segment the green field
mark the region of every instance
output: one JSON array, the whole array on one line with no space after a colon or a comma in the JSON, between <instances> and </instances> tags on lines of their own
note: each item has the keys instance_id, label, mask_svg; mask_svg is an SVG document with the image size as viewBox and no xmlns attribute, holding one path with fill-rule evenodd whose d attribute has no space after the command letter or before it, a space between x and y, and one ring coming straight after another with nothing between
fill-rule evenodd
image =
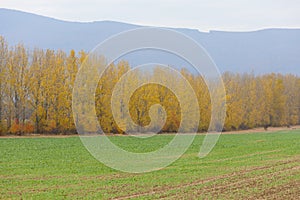
<instances>
[{"instance_id":1,"label":"green field","mask_svg":"<svg viewBox=\"0 0 300 200\"><path fill-rule=\"evenodd\" d=\"M132 174L116 171L105 166L93 158L84 147L78 137L54 138L0 138L0 199L117 199L151 199L155 198L178 199L254 199L262 198L267 199L277 198L282 199L297 199L300 195L300 130L293 130L270 133L233 134L223 134L212 152L203 159L197 157L200 146L204 136L198 135L186 153L178 160L164 169L158 171L140 174ZM138 139L130 137L118 136L110 137L115 143L129 150L137 152L147 152L165 144L174 136L171 135L159 135L149 139Z\"/></svg>"}]
</instances>

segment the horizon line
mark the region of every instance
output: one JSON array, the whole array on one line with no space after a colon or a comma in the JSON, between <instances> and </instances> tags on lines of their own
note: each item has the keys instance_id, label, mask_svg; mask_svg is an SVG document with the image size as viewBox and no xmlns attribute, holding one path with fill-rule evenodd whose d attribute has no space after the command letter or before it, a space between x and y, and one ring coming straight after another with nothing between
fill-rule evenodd
<instances>
[{"instance_id":1,"label":"horizon line","mask_svg":"<svg viewBox=\"0 0 300 200\"><path fill-rule=\"evenodd\" d=\"M117 21L108 19L98 20L92 21L94 20L86 21L76 21L63 19L45 15L22 10L14 9L10 8L0 7L0 10L4 10L22 13L33 15L50 19L63 22L72 23L78 23L82 24L108 22L124 24L135 26L146 27L166 28L173 29L185 29L197 31L205 33L218 32L224 32L241 33L245 33L261 31L268 30L299 30L300 28L300 27L267 27L254 29L244 30L231 30L219 29L201 30L197 28L191 27L181 27L163 26L159 26L143 24L131 22L123 21Z\"/></svg>"}]
</instances>

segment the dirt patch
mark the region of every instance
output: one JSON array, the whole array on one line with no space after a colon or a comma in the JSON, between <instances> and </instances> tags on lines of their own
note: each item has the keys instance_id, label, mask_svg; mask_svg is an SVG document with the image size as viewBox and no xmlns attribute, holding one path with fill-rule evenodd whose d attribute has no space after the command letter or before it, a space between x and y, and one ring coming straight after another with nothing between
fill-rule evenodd
<instances>
[{"instance_id":1,"label":"dirt patch","mask_svg":"<svg viewBox=\"0 0 300 200\"><path fill-rule=\"evenodd\" d=\"M258 188L262 189L263 187L268 185L276 180L277 181L286 179L287 175L289 176L294 175L299 173L300 166L296 166L295 167L291 167L283 169L280 170L275 172L262 174L263 175L258 175L254 176L246 177L240 175L232 178L225 181L225 183L218 185L214 185L214 187L207 187L200 190L195 196L199 196L209 192L213 197L225 196L230 196L230 194L235 192L236 191L244 190L246 189L248 190L252 188Z\"/></svg>"},{"instance_id":2,"label":"dirt patch","mask_svg":"<svg viewBox=\"0 0 300 200\"><path fill-rule=\"evenodd\" d=\"M243 176L252 172L256 172L262 170L266 170L271 169L275 167L282 166L293 163L299 163L300 159L299 158L295 158L295 159L277 162L269 166L254 167L254 168L244 170L223 175L210 178L197 181L191 183L183 184L176 186L166 186L154 188L150 191L141 193L131 194L133 195L124 196L116 198L114 199L127 199L136 198L154 195L161 195L162 198L165 192L166 193L171 190L180 190L191 187L197 186L208 183L222 180L231 179L239 179ZM299 170L299 167L294 167L290 168L285 170L286 171L291 170ZM279 173L285 172L281 170L279 172L275 172L274 174ZM247 182L247 180L242 180L242 182L245 181ZM270 174L265 175L269 177ZM238 182L233 183L237 185ZM228 187L227 182L226 187Z\"/></svg>"},{"instance_id":3,"label":"dirt patch","mask_svg":"<svg viewBox=\"0 0 300 200\"><path fill-rule=\"evenodd\" d=\"M7 139L12 138L65 138L74 137L78 137L78 135L77 134L69 135L57 135L41 134L30 134L28 135L24 135L20 136L16 135L10 135L0 136L0 140L2 138L9 138Z\"/></svg>"},{"instance_id":4,"label":"dirt patch","mask_svg":"<svg viewBox=\"0 0 300 200\"><path fill-rule=\"evenodd\" d=\"M284 131L299 130L300 132L300 125L299 125L288 128L289 127L269 127L267 131L262 127L253 129L243 130L234 131L222 132L222 134L240 134L259 133L271 133L280 131ZM41 134L40 134L30 134L21 136L15 135L8 135L0 136L0 140L2 138L64 138L75 137L79 137L79 135L78 134L62 135ZM131 135L117 134L109 134L109 136L129 136ZM174 135L177 133L162 133L162 135ZM205 133L198 133L201 135L207 134ZM259 142L265 142L263 141L256 141ZM134 134L137 135L139 134Z\"/></svg>"},{"instance_id":5,"label":"dirt patch","mask_svg":"<svg viewBox=\"0 0 300 200\"><path fill-rule=\"evenodd\" d=\"M300 195L300 181L298 180L296 181L291 181L287 183L276 186L271 187L265 190L261 193L258 195L251 197L251 199L292 199L299 199Z\"/></svg>"},{"instance_id":6,"label":"dirt patch","mask_svg":"<svg viewBox=\"0 0 300 200\"><path fill-rule=\"evenodd\" d=\"M286 127L269 127L266 131L263 127L251 129L245 130L234 131L222 132L222 134L240 134L245 133L243 134L252 133L260 133L264 132L265 133L269 133L281 131L287 131L296 130L300 130L300 125L296 125L298 126L288 127L290 128Z\"/></svg>"}]
</instances>

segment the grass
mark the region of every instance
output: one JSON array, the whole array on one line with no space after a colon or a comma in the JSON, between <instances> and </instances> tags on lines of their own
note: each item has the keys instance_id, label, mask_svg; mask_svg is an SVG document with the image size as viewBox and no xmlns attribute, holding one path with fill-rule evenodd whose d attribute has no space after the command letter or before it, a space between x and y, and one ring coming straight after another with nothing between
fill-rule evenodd
<instances>
[{"instance_id":1,"label":"grass","mask_svg":"<svg viewBox=\"0 0 300 200\"><path fill-rule=\"evenodd\" d=\"M117 171L109 168L94 159L85 148L78 137L56 138L0 138L0 199L66 199L83 198L88 199L135 198L142 199L165 198L169 199L194 198L205 198L238 199L267 197L296 198L300 193L300 129L292 131L282 131L274 133L261 133L222 135L213 151L203 159L199 159L197 155L204 136L198 134L193 143L185 154L175 162L164 169L158 171L140 174L131 174ZM135 152L148 152L167 143L172 139L173 135L159 135L152 138L141 139L119 136L110 138L114 143L128 150Z\"/></svg>"}]
</instances>

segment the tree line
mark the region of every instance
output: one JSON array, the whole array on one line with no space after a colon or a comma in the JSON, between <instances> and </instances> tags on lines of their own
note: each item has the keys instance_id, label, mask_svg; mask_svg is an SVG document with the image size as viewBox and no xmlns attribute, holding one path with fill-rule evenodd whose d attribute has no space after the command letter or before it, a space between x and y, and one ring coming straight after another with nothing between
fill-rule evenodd
<instances>
[{"instance_id":1,"label":"tree line","mask_svg":"<svg viewBox=\"0 0 300 200\"><path fill-rule=\"evenodd\" d=\"M0 36L0 134L51 133L59 134L70 133L76 133L72 110L72 92L77 72L87 56L87 52L81 51L76 53L73 49L67 53L63 51L43 50L37 48L30 50L21 44L10 47L4 38ZM224 131L247 129L258 127L279 126L291 126L300 124L300 76L289 74L268 74L260 75L231 73L227 72L222 75L226 91L226 115ZM164 107L166 114L166 120L161 132L175 132L180 125L181 114L180 109L180 103L173 92L167 88L156 84L148 84L136 90L130 98L129 109L132 120L143 127L150 123L149 110L152 104L160 104ZM103 130L108 133L119 133L129 128L116 123L111 110L111 98L114 87L123 75L131 69L129 63L125 61L110 64L98 84L95 94L95 106L99 122ZM183 68L179 73L186 78L194 90L198 100L200 111L199 131L204 131L208 129L211 115L211 105L210 94L203 78L199 75L193 74ZM158 66L157 70L148 76L162 76ZM138 81L139 77L133 77L130 81ZM181 92L184 97L184 87Z\"/></svg>"}]
</instances>

